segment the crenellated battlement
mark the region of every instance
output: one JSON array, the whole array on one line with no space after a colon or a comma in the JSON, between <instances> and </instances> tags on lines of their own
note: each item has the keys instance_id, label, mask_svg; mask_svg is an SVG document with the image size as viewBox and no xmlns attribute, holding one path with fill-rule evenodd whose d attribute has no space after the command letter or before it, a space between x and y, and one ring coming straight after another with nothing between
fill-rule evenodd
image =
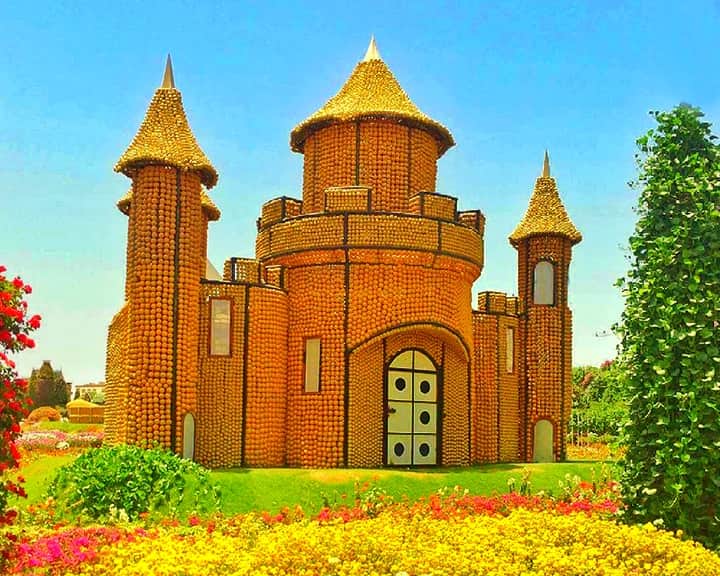
<instances>
[{"instance_id":1,"label":"crenellated battlement","mask_svg":"<svg viewBox=\"0 0 720 576\"><path fill-rule=\"evenodd\" d=\"M226 282L236 284L266 285L278 288L284 288L284 267L281 265L264 265L255 259L232 257L224 262L223 281Z\"/></svg>"},{"instance_id":2,"label":"crenellated battlement","mask_svg":"<svg viewBox=\"0 0 720 576\"><path fill-rule=\"evenodd\" d=\"M457 211L457 198L433 192L420 191L409 198L408 210L398 211L373 210L373 188L366 186L334 186L326 189L323 194L324 202L322 209L309 213L305 211L303 201L295 198L284 196L273 199L263 204L260 217L257 221L257 227L259 231L283 221L302 216L312 216L322 214L368 214L372 213L382 215L393 214L419 216L432 220L439 220L457 224L473 229L482 236L484 234L485 218L480 210Z\"/></svg>"},{"instance_id":3,"label":"crenellated battlement","mask_svg":"<svg viewBox=\"0 0 720 576\"><path fill-rule=\"evenodd\" d=\"M494 291L486 291L478 293L477 301L477 312L483 314L490 314L511 316L516 317L525 314L525 304L523 300L515 296L509 296L505 293Z\"/></svg>"}]
</instances>

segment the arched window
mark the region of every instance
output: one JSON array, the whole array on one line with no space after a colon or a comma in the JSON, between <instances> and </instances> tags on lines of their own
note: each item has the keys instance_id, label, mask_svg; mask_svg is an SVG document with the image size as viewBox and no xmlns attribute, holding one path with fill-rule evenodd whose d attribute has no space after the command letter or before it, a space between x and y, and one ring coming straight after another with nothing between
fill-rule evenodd
<instances>
[{"instance_id":1,"label":"arched window","mask_svg":"<svg viewBox=\"0 0 720 576\"><path fill-rule=\"evenodd\" d=\"M534 271L533 300L533 304L548 305L555 305L554 287L555 267L553 263L546 260L542 260L536 264Z\"/></svg>"},{"instance_id":2,"label":"arched window","mask_svg":"<svg viewBox=\"0 0 720 576\"><path fill-rule=\"evenodd\" d=\"M546 419L542 419L536 422L534 429L534 445L533 462L550 462L554 461L553 447L554 437L554 430L552 422Z\"/></svg>"},{"instance_id":3,"label":"arched window","mask_svg":"<svg viewBox=\"0 0 720 576\"><path fill-rule=\"evenodd\" d=\"M190 412L184 415L183 424L183 458L191 460L194 459L195 439L195 421L193 416Z\"/></svg>"}]
</instances>

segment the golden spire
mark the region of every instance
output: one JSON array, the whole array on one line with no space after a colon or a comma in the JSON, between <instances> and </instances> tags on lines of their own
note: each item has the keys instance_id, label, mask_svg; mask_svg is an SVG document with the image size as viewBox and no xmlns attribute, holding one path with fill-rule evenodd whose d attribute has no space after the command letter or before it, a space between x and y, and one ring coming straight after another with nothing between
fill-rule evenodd
<instances>
[{"instance_id":1,"label":"golden spire","mask_svg":"<svg viewBox=\"0 0 720 576\"><path fill-rule=\"evenodd\" d=\"M433 135L438 145L438 158L455 143L448 129L421 112L404 91L390 70L381 58L373 37L362 61L358 63L350 76L338 93L334 96L322 107L292 130L290 139L291 149L296 152L303 152L305 140L312 132L329 124L372 118L381 119L391 119L399 123L423 129Z\"/></svg>"},{"instance_id":2,"label":"golden spire","mask_svg":"<svg viewBox=\"0 0 720 576\"><path fill-rule=\"evenodd\" d=\"M582 236L570 219L559 196L555 179L550 176L549 156L546 150L543 166L542 175L538 178L526 212L522 220L510 236L509 240L513 246L517 247L520 241L532 236L555 235L563 236L569 239L573 245L581 241Z\"/></svg>"},{"instance_id":3,"label":"golden spire","mask_svg":"<svg viewBox=\"0 0 720 576\"><path fill-rule=\"evenodd\" d=\"M371 35L371 37L369 45L364 58L363 59L363 63L371 60L382 60L378 49L375 40L374 35Z\"/></svg>"},{"instance_id":4,"label":"golden spire","mask_svg":"<svg viewBox=\"0 0 720 576\"><path fill-rule=\"evenodd\" d=\"M180 91L175 88L170 57L168 55L162 87L156 90L142 123L132 142L120 158L114 169L131 177L143 166L154 164L168 165L186 170L199 172L202 183L209 189L217 183L218 174L196 141L185 115Z\"/></svg>"},{"instance_id":5,"label":"golden spire","mask_svg":"<svg viewBox=\"0 0 720 576\"><path fill-rule=\"evenodd\" d=\"M162 83L161 88L175 88L174 76L173 74L172 63L170 54L168 54Z\"/></svg>"}]
</instances>

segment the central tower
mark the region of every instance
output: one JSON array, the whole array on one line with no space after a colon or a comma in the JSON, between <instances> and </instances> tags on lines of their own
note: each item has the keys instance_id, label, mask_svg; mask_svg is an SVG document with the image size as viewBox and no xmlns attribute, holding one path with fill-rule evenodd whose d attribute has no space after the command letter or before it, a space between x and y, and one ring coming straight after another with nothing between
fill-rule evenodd
<instances>
[{"instance_id":1,"label":"central tower","mask_svg":"<svg viewBox=\"0 0 720 576\"><path fill-rule=\"evenodd\" d=\"M436 161L455 143L450 132L443 126L422 113L409 98L381 57L373 38L364 59L358 63L350 77L338 93L321 108L296 127L291 134L291 149L304 154L303 205L305 213L323 211L326 199L325 191L330 187L363 185L373 189L370 205L373 211L408 212L410 197L420 191L435 191L436 179Z\"/></svg>"},{"instance_id":2,"label":"central tower","mask_svg":"<svg viewBox=\"0 0 720 576\"><path fill-rule=\"evenodd\" d=\"M255 256L264 270L281 270L288 301L287 463L291 465L332 466L362 466L467 463L470 457L468 447L468 406L472 332L471 285L481 272L483 260L482 235L484 220L479 211L458 212L455 198L435 193L437 159L455 144L449 130L420 111L401 87L371 40L367 53L335 96L291 132L290 148L304 154L303 201L286 198L273 199L262 207Z\"/></svg>"}]
</instances>

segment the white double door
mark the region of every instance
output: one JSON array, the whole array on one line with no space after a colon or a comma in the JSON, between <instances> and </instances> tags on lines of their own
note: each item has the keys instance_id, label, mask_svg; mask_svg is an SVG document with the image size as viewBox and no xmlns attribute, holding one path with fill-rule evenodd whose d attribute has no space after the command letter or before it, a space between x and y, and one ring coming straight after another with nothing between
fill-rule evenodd
<instances>
[{"instance_id":1,"label":"white double door","mask_svg":"<svg viewBox=\"0 0 720 576\"><path fill-rule=\"evenodd\" d=\"M388 367L386 382L387 415L386 438L386 464L399 466L434 465L438 463L438 375L436 367L428 356L419 350L406 350L397 356Z\"/></svg>"}]
</instances>

